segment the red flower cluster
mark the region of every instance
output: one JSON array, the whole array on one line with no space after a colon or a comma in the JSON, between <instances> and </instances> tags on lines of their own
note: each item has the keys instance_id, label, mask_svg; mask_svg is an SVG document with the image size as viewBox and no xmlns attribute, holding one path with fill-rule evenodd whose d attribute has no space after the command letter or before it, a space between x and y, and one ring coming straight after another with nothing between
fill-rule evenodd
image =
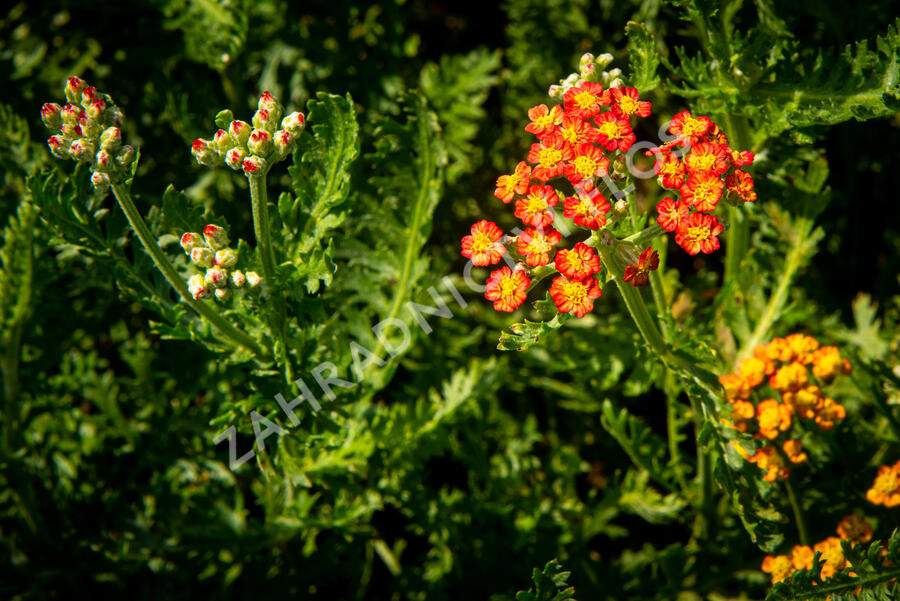
<instances>
[{"instance_id":1,"label":"red flower cluster","mask_svg":"<svg viewBox=\"0 0 900 601\"><path fill-rule=\"evenodd\" d=\"M657 204L659 226L670 232L675 232L675 240L688 254L711 253L719 248L718 234L724 229L712 213L725 192L740 201L751 202L757 200L751 175L739 168L753 163L754 155L751 151L736 151L731 148L725 135L707 116L693 117L689 111L682 111L673 118L668 131L677 137L662 147L645 152L647 156L656 155L655 171L661 186L678 192L679 200L667 197ZM686 152L672 152L675 146Z\"/></svg>"},{"instance_id":2,"label":"red flower cluster","mask_svg":"<svg viewBox=\"0 0 900 601\"><path fill-rule=\"evenodd\" d=\"M627 152L635 141L631 117L647 117L652 107L649 102L641 100L635 88L605 88L598 82L585 82L568 90L564 96L562 105L538 105L528 111L530 122L524 129L537 137L524 160L518 163L513 171L498 178L494 196L506 204L514 203L516 217L524 223L524 231L506 240L508 248L502 244L503 235L495 223L481 220L462 241L462 254L478 266L498 264L506 252L519 254L522 263L535 268L553 263L560 275L554 279L550 289L551 297L560 312L571 312L579 318L593 309L593 301L602 294L595 275L600 271L600 261L593 248L580 241L571 248L553 252L563 237L553 226L558 205L562 204L563 215L572 219L577 226L596 231L606 225L611 204L595 187L596 179L608 175L613 152ZM504 267L493 272L488 280L486 296L499 311L512 311L524 302L530 281L522 264L515 269ZM658 258L642 255L640 264L630 265L629 278L635 284L646 280L646 274L658 265ZM564 198L547 182L566 179L576 190L575 194Z\"/></svg>"}]
</instances>

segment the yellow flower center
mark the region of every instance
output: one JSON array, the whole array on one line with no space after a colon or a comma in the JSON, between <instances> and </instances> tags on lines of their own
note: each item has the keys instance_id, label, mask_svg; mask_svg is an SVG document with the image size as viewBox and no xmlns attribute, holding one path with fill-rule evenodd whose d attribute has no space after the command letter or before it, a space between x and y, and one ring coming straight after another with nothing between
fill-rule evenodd
<instances>
[{"instance_id":1,"label":"yellow flower center","mask_svg":"<svg viewBox=\"0 0 900 601\"><path fill-rule=\"evenodd\" d=\"M567 257L568 263L572 270L579 272L584 269L584 262L583 258L580 253L573 251L567 253Z\"/></svg>"},{"instance_id":2,"label":"yellow flower center","mask_svg":"<svg viewBox=\"0 0 900 601\"><path fill-rule=\"evenodd\" d=\"M760 428L766 430L771 430L778 429L781 421L780 415L777 406L773 405L762 410L758 418Z\"/></svg>"},{"instance_id":3,"label":"yellow flower center","mask_svg":"<svg viewBox=\"0 0 900 601\"><path fill-rule=\"evenodd\" d=\"M598 167L597 162L592 158L588 156L577 156L574 162L574 165L577 172L585 177L593 175L597 171Z\"/></svg>"},{"instance_id":4,"label":"yellow flower center","mask_svg":"<svg viewBox=\"0 0 900 601\"><path fill-rule=\"evenodd\" d=\"M492 247L494 243L490 236L482 232L474 234L473 239L472 247L471 247L473 254L479 254L483 253Z\"/></svg>"},{"instance_id":5,"label":"yellow flower center","mask_svg":"<svg viewBox=\"0 0 900 601\"><path fill-rule=\"evenodd\" d=\"M711 201L718 198L719 188L715 185L715 180L705 180L695 187L693 193L696 200L701 201L707 200Z\"/></svg>"},{"instance_id":6,"label":"yellow flower center","mask_svg":"<svg viewBox=\"0 0 900 601\"><path fill-rule=\"evenodd\" d=\"M877 492L886 495L894 492L900 488L900 481L892 470L881 475L877 476L872 488Z\"/></svg>"},{"instance_id":7,"label":"yellow flower center","mask_svg":"<svg viewBox=\"0 0 900 601\"><path fill-rule=\"evenodd\" d=\"M509 300L515 296L519 287L517 280L513 276L503 278L499 286L500 298L503 300Z\"/></svg>"},{"instance_id":8,"label":"yellow flower center","mask_svg":"<svg viewBox=\"0 0 900 601\"><path fill-rule=\"evenodd\" d=\"M606 136L611 139L618 139L622 137L621 132L618 126L615 122L611 121L607 121L599 125L598 129L600 133Z\"/></svg>"},{"instance_id":9,"label":"yellow flower center","mask_svg":"<svg viewBox=\"0 0 900 601\"><path fill-rule=\"evenodd\" d=\"M534 120L535 125L540 128L546 128L552 125L553 121L551 116L549 113L541 116Z\"/></svg>"},{"instance_id":10,"label":"yellow flower center","mask_svg":"<svg viewBox=\"0 0 900 601\"><path fill-rule=\"evenodd\" d=\"M572 143L576 143L578 139L578 134L574 126L570 126L560 130L561 135L567 142Z\"/></svg>"},{"instance_id":11,"label":"yellow flower center","mask_svg":"<svg viewBox=\"0 0 900 601\"><path fill-rule=\"evenodd\" d=\"M581 109L588 109L592 107L596 104L596 97L589 92L583 91L575 96L574 100L576 105Z\"/></svg>"},{"instance_id":12,"label":"yellow flower center","mask_svg":"<svg viewBox=\"0 0 900 601\"><path fill-rule=\"evenodd\" d=\"M623 96L619 102L619 107L622 112L628 115L630 115L636 112L638 108L638 104L635 100L628 96Z\"/></svg>"},{"instance_id":13,"label":"yellow flower center","mask_svg":"<svg viewBox=\"0 0 900 601\"><path fill-rule=\"evenodd\" d=\"M692 242L703 242L709 239L711 232L707 227L699 226L687 228L686 237Z\"/></svg>"},{"instance_id":14,"label":"yellow flower center","mask_svg":"<svg viewBox=\"0 0 900 601\"><path fill-rule=\"evenodd\" d=\"M530 252L537 254L547 253L551 247L547 241L545 235L541 234L538 234L529 240L527 247Z\"/></svg>"},{"instance_id":15,"label":"yellow flower center","mask_svg":"<svg viewBox=\"0 0 900 601\"><path fill-rule=\"evenodd\" d=\"M504 188L507 193L510 193L514 191L518 184L520 179L518 173L514 173L507 176L505 181Z\"/></svg>"},{"instance_id":16,"label":"yellow flower center","mask_svg":"<svg viewBox=\"0 0 900 601\"><path fill-rule=\"evenodd\" d=\"M581 305L587 297L587 293L588 291L586 286L578 282L573 282L569 281L563 288L562 295L576 305Z\"/></svg>"},{"instance_id":17,"label":"yellow flower center","mask_svg":"<svg viewBox=\"0 0 900 601\"><path fill-rule=\"evenodd\" d=\"M540 157L540 166L547 168L553 168L562 158L562 151L555 148L545 148L540 151L539 159Z\"/></svg>"},{"instance_id":18,"label":"yellow flower center","mask_svg":"<svg viewBox=\"0 0 900 601\"><path fill-rule=\"evenodd\" d=\"M716 161L716 156L707 152L706 154L691 155L687 158L694 170L707 171L712 170Z\"/></svg>"},{"instance_id":19,"label":"yellow flower center","mask_svg":"<svg viewBox=\"0 0 900 601\"><path fill-rule=\"evenodd\" d=\"M548 209L548 204L544 197L536 194L532 194L527 199L526 210L528 214L533 215Z\"/></svg>"},{"instance_id":20,"label":"yellow flower center","mask_svg":"<svg viewBox=\"0 0 900 601\"><path fill-rule=\"evenodd\" d=\"M701 134L704 130L704 123L698 119L693 118L689 118L684 121L682 128L682 133L687 136L692 136Z\"/></svg>"}]
</instances>

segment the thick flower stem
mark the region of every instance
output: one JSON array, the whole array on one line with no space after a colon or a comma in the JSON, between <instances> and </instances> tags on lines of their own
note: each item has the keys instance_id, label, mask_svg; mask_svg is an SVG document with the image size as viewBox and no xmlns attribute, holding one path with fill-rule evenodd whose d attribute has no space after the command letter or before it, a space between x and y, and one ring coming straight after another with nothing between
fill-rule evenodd
<instances>
[{"instance_id":1,"label":"thick flower stem","mask_svg":"<svg viewBox=\"0 0 900 601\"><path fill-rule=\"evenodd\" d=\"M730 223L727 235L724 281L729 282L737 278L742 260L748 252L750 239L749 222L746 215L741 208L728 206L728 215ZM749 149L751 142L749 132L749 125L745 116L727 114L725 118L727 133L733 147L740 150Z\"/></svg>"},{"instance_id":2,"label":"thick flower stem","mask_svg":"<svg viewBox=\"0 0 900 601\"><path fill-rule=\"evenodd\" d=\"M111 186L115 197L142 245L151 257L157 268L176 291L184 302L189 305L230 340L252 352L257 358L263 358L267 355L251 337L231 324L206 304L193 298L188 291L186 284L159 246L133 202L127 188L120 183L116 183Z\"/></svg>"}]
</instances>

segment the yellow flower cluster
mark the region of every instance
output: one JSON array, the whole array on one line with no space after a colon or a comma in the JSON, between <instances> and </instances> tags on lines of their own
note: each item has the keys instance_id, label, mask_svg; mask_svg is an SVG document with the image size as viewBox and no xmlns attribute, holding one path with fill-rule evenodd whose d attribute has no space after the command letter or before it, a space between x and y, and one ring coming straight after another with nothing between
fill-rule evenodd
<instances>
[{"instance_id":1,"label":"yellow flower cluster","mask_svg":"<svg viewBox=\"0 0 900 601\"><path fill-rule=\"evenodd\" d=\"M752 457L739 445L734 445L747 459L766 471L765 479L769 481L789 476L788 463L804 463L808 458L800 440L790 436L791 425L796 418L813 421L821 430L829 430L847 414L844 407L823 393L822 387L839 375L849 373L851 369L849 361L841 357L836 346L823 346L813 337L798 333L782 338L774 338L770 343L756 347L752 356L739 362L737 373L724 375L719 378L732 409L732 419L727 423L740 431L774 443L761 448Z\"/></svg>"},{"instance_id":2,"label":"yellow flower cluster","mask_svg":"<svg viewBox=\"0 0 900 601\"><path fill-rule=\"evenodd\" d=\"M884 465L880 466L875 480L872 486L866 493L866 497L871 503L888 507L894 507L900 505L900 460L892 466Z\"/></svg>"},{"instance_id":3,"label":"yellow flower cluster","mask_svg":"<svg viewBox=\"0 0 900 601\"><path fill-rule=\"evenodd\" d=\"M825 563L821 568L819 576L822 581L826 580L848 566L841 545L841 540L848 540L854 543L865 543L871 540L873 533L871 525L864 519L853 513L844 517L839 523L837 529L838 536L831 536L811 547L806 545L798 545L793 548L790 555L766 556L762 564L762 570L772 575L772 584L789 578L795 571L812 568L815 552L821 552L821 558Z\"/></svg>"}]
</instances>

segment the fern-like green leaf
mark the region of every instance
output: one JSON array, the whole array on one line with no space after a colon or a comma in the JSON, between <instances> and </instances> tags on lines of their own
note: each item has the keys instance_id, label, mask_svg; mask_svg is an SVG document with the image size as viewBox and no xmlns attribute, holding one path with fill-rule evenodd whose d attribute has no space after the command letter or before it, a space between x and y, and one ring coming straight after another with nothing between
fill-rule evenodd
<instances>
[{"instance_id":1,"label":"fern-like green leaf","mask_svg":"<svg viewBox=\"0 0 900 601\"><path fill-rule=\"evenodd\" d=\"M566 584L572 572L565 571L555 558L548 562L542 570L533 568L532 579L535 585L528 591L519 591L516 596L516 601L575 601L575 588Z\"/></svg>"}]
</instances>

